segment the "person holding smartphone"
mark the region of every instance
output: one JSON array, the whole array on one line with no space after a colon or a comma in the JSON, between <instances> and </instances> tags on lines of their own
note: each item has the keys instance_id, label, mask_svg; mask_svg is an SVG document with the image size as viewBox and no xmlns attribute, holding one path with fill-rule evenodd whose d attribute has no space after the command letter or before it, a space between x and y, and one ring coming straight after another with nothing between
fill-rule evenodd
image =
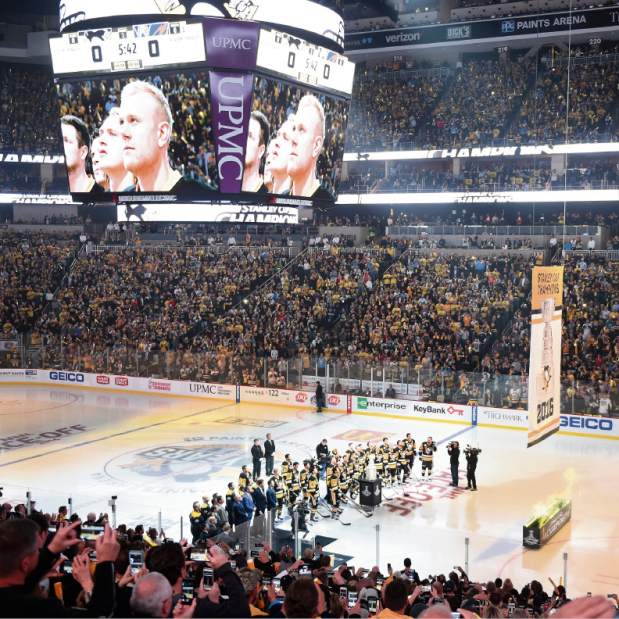
<instances>
[{"instance_id":1,"label":"person holding smartphone","mask_svg":"<svg viewBox=\"0 0 619 619\"><path fill-rule=\"evenodd\" d=\"M199 599L193 617L251 617L250 609L242 582L236 572L232 570L228 556L224 550L215 544L208 549L208 558L210 566L213 570L214 582L212 588L206 592L202 586L198 593ZM222 595L222 589L227 594L227 600Z\"/></svg>"}]
</instances>

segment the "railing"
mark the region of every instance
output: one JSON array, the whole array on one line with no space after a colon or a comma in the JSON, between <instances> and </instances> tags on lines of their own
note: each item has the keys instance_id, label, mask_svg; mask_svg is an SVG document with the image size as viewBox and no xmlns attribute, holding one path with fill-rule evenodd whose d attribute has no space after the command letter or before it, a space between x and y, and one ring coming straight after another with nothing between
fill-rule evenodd
<instances>
[{"instance_id":1,"label":"railing","mask_svg":"<svg viewBox=\"0 0 619 619\"><path fill-rule=\"evenodd\" d=\"M370 68L368 74L356 73L355 80L356 85L367 82L375 83L406 78L417 77L425 77L429 75L434 75L448 77L453 73L452 69L448 67L430 67L426 68L408 68L397 70L385 70L377 71Z\"/></svg>"},{"instance_id":2,"label":"railing","mask_svg":"<svg viewBox=\"0 0 619 619\"><path fill-rule=\"evenodd\" d=\"M201 250L205 250L214 255L220 255L238 253L258 252L267 251L272 254L276 254L292 258L298 255L303 249L299 247L277 247L259 246L231 245L222 244L218 245L185 245L163 244L143 244L137 245L94 245L87 251L97 254L109 252L132 252L136 251L151 252L167 252L176 250L193 252Z\"/></svg>"},{"instance_id":3,"label":"railing","mask_svg":"<svg viewBox=\"0 0 619 619\"><path fill-rule=\"evenodd\" d=\"M548 186L542 182L525 184L503 183L480 183L468 186L460 185L454 185L448 181L443 184L436 185L421 177L419 182L392 187L381 187L375 183L371 185L355 184L349 187L345 186L340 188L339 193L374 193L378 194L393 193L442 193L446 191L461 192L482 192L493 193L505 191L519 191L523 192L543 190L548 191L559 190L580 191L602 189L619 189L619 183L611 183L605 180L596 180L583 184L565 186L561 180L554 181Z\"/></svg>"},{"instance_id":4,"label":"railing","mask_svg":"<svg viewBox=\"0 0 619 619\"><path fill-rule=\"evenodd\" d=\"M529 140L510 137L493 138L485 135L482 142L471 142L458 136L454 137L454 141L449 144L445 135L443 143L438 144L410 141L400 141L388 144L384 142L373 142L357 145L353 144L348 140L345 146L345 154L390 151L408 151L433 149L440 150L450 150L454 148L497 147L540 145L540 139L536 138ZM577 134L569 139L571 143L607 143L619 141L619 135L612 133L598 133L592 132L583 135ZM354 125L354 118L351 117L350 125ZM550 155L540 154L539 157L550 157ZM565 136L561 136L560 143L564 141ZM543 144L549 141L543 139Z\"/></svg>"},{"instance_id":5,"label":"railing","mask_svg":"<svg viewBox=\"0 0 619 619\"><path fill-rule=\"evenodd\" d=\"M566 250L566 255L580 256L589 257L600 258L612 261L619 261L619 250Z\"/></svg>"},{"instance_id":6,"label":"railing","mask_svg":"<svg viewBox=\"0 0 619 619\"><path fill-rule=\"evenodd\" d=\"M520 225L495 226L479 225L413 225L409 226L393 225L386 228L387 236L452 235L479 236L535 236L560 237L564 234L571 236L597 236L601 234L601 228L597 226L585 226L569 225L564 227L560 225L542 225L536 226Z\"/></svg>"},{"instance_id":7,"label":"railing","mask_svg":"<svg viewBox=\"0 0 619 619\"><path fill-rule=\"evenodd\" d=\"M313 391L317 380L321 381L327 392L382 397L393 389L396 398L462 404L475 400L481 405L499 408L527 408L527 368L510 368L511 374L433 368L427 359L391 361L373 361L360 356L330 361L323 356L279 358L275 351L271 357L245 356L212 352L141 350L127 347L98 348L93 345L57 344L48 343L35 353L26 352L26 366L155 378L163 378L226 384L295 389ZM597 414L605 411L609 401L617 401L610 383L590 382L578 380L562 386L562 410L567 412ZM483 358L483 345L479 343L477 357Z\"/></svg>"}]
</instances>

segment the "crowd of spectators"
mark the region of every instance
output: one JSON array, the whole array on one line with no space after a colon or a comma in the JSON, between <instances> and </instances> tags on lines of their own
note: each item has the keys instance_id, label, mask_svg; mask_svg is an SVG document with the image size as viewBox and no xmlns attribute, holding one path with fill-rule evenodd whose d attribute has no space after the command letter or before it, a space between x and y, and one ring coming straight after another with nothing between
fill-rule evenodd
<instances>
[{"instance_id":1,"label":"crowd of spectators","mask_svg":"<svg viewBox=\"0 0 619 619\"><path fill-rule=\"evenodd\" d=\"M408 147L416 140L419 128L439 100L448 81L450 71L443 67L411 69L380 65L375 67L367 67L356 73L349 121L346 136L346 150L388 150Z\"/></svg>"},{"instance_id":2,"label":"crowd of spectators","mask_svg":"<svg viewBox=\"0 0 619 619\"><path fill-rule=\"evenodd\" d=\"M69 235L25 235L14 233L0 236L0 322L4 334L29 331L33 326L41 309L46 304L46 293L53 293L60 284L66 269L69 265L68 261L77 247L76 239L71 239Z\"/></svg>"},{"instance_id":3,"label":"crowd of spectators","mask_svg":"<svg viewBox=\"0 0 619 619\"><path fill-rule=\"evenodd\" d=\"M54 365L61 353L63 360L84 370L95 369L105 363L120 374L129 371L128 362L136 363L134 354L127 355L127 350L137 353L180 351L189 349L193 335L201 329L219 322L233 306L285 266L289 254L274 249L267 251L240 248L223 253L216 248L204 247L175 247L152 251L133 247L80 256L76 262L65 285L59 292L50 311L42 315L33 335L36 341L44 345L45 363ZM187 366L191 366L191 360L185 359ZM195 365L191 371L201 371Z\"/></svg>"},{"instance_id":4,"label":"crowd of spectators","mask_svg":"<svg viewBox=\"0 0 619 619\"><path fill-rule=\"evenodd\" d=\"M565 66L551 67L541 72L536 81L524 96L508 134L516 143L576 142L614 141L616 137L616 129L613 114L617 101L618 84L617 65L613 63L572 63L569 73L569 102L568 98L568 72Z\"/></svg>"},{"instance_id":5,"label":"crowd of spectators","mask_svg":"<svg viewBox=\"0 0 619 619\"><path fill-rule=\"evenodd\" d=\"M531 63L523 57L510 58L506 57L500 59L481 59L465 62L461 68L457 69L445 95L431 113L431 119L420 136L421 141L425 147L432 148L459 146L487 145L504 136L506 124L519 103L521 95L525 91Z\"/></svg>"},{"instance_id":6,"label":"crowd of spectators","mask_svg":"<svg viewBox=\"0 0 619 619\"><path fill-rule=\"evenodd\" d=\"M431 370L433 374L442 371L479 371L483 351L493 340L508 317L513 305L526 296L529 283L526 276L529 265L525 258L492 257L487 259L470 257L448 257L439 255L419 256L413 254L388 269L372 295L357 302L351 310L347 321L340 326L339 337L348 355L367 360L382 360L407 361L421 371Z\"/></svg>"},{"instance_id":7,"label":"crowd of spectators","mask_svg":"<svg viewBox=\"0 0 619 619\"><path fill-rule=\"evenodd\" d=\"M297 258L286 249L217 245L177 245L155 248L140 245L81 253L65 276L78 243L68 238L5 236L0 255L0 315L5 339L24 333L35 352L31 363L40 366L277 387L299 384L303 374L327 363L400 364L416 383L421 377L427 394L455 400L473 396L458 376L464 372L490 375L525 375L528 352L526 314L522 308L528 297L528 274L534 255L451 256L439 250L416 252L419 243L376 238L363 247L345 247L339 234L311 236ZM619 284L616 263L591 256L566 258L566 311L563 378L579 388L570 397L591 389L584 402L588 410L608 393L610 411L617 410L617 300L614 292ZM527 239L503 239L498 243L475 232L465 237L467 249L528 249ZM504 214L489 210L474 219L480 224L504 224ZM569 237L565 248L592 249L596 243ZM391 212L385 223L416 223L403 212ZM510 387L491 401L502 405ZM516 212L514 224L526 224L526 217ZM502 330L509 319L513 321L508 333ZM599 215L586 214L589 224Z\"/></svg>"},{"instance_id":8,"label":"crowd of spectators","mask_svg":"<svg viewBox=\"0 0 619 619\"><path fill-rule=\"evenodd\" d=\"M76 514L60 513L53 517L36 511L26 515L24 507L7 505L0 512L0 598L3 616L24 617L102 616L123 617L335 617L451 617L454 611L466 619L478 617L615 617L617 600L598 596L570 600L565 587L551 582L548 593L536 579L518 589L509 578L475 583L460 566L447 574L424 576L408 557L401 566L352 569L345 562L335 566L321 547L308 548L298 558L288 545L276 550L264 544L256 557L248 558L247 553L211 539L202 548L193 547L185 541L160 540L155 530L142 535L142 528L129 529L123 524L114 531L104 517L97 519L95 513L82 523ZM81 538L83 529L103 524L103 532L91 542Z\"/></svg>"},{"instance_id":9,"label":"crowd of spectators","mask_svg":"<svg viewBox=\"0 0 619 619\"><path fill-rule=\"evenodd\" d=\"M364 67L357 72L347 139L347 151L438 148L499 144L521 144L562 142L566 140L567 64L553 53L549 63L544 55L538 63L527 57L507 54L492 58L485 56L466 59L454 69L446 67L421 68L411 67L406 60L374 67ZM567 135L570 142L615 141L617 130L613 117L617 103L616 53L611 45L598 49L574 47L570 58L569 127Z\"/></svg>"},{"instance_id":10,"label":"crowd of spectators","mask_svg":"<svg viewBox=\"0 0 619 619\"><path fill-rule=\"evenodd\" d=\"M37 154L42 153L58 154L63 153L58 120L58 105L52 80L51 71L32 66L7 64L1 63L0 68L0 151Z\"/></svg>"}]
</instances>

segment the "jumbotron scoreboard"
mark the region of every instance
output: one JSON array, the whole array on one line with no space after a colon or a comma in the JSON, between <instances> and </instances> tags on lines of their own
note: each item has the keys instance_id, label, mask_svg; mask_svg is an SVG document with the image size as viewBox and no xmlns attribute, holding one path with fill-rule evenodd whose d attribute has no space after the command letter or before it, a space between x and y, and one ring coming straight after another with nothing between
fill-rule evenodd
<instances>
[{"instance_id":1,"label":"jumbotron scoreboard","mask_svg":"<svg viewBox=\"0 0 619 619\"><path fill-rule=\"evenodd\" d=\"M90 156L97 191L86 191L69 179L71 195L81 203L117 204L118 219L150 221L256 221L296 223L298 207L336 200L355 66L341 53L282 28L253 21L208 17L175 18L169 15L152 22L101 24L81 29L81 22L49 41L61 112L77 118L86 126L92 141ZM97 137L116 113L119 159L129 150L136 154L126 103L131 82L146 83L168 106L173 120L163 158L168 160L172 171L164 178L182 179L178 182L147 183L151 175L135 157L125 158L127 180L123 186L113 182L112 144L98 152ZM294 10L294 1L281 5L283 10Z\"/></svg>"}]
</instances>

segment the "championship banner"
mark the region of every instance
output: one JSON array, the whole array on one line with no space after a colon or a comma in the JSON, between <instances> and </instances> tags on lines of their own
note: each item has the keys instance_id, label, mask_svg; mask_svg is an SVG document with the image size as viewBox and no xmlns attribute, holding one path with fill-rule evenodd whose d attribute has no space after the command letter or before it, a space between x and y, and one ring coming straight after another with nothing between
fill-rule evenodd
<instances>
[{"instance_id":1,"label":"championship banner","mask_svg":"<svg viewBox=\"0 0 619 619\"><path fill-rule=\"evenodd\" d=\"M562 310L563 284L563 267L534 267L532 281L531 324L528 400L529 409L528 414L529 422L528 447L535 445L560 429L560 385Z\"/></svg>"}]
</instances>

